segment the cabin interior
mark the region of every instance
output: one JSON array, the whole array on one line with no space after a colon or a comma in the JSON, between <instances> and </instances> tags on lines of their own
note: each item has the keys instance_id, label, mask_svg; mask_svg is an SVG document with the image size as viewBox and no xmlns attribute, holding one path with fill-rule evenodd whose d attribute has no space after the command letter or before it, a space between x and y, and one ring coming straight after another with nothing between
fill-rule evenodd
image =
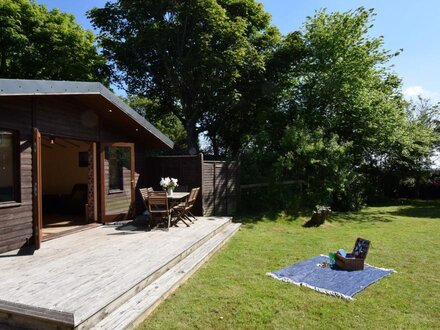
<instances>
[{"instance_id":1,"label":"cabin interior","mask_svg":"<svg viewBox=\"0 0 440 330\"><path fill-rule=\"evenodd\" d=\"M90 224L87 215L86 205L88 204L88 185L93 182L93 177L89 181L89 162L90 152L93 156L92 146L91 142L70 139L53 136L43 135L42 138L41 167L42 173L42 187L43 199L42 197L43 213L42 219L43 227L43 239L50 239L72 230L76 230L80 227Z\"/></svg>"}]
</instances>

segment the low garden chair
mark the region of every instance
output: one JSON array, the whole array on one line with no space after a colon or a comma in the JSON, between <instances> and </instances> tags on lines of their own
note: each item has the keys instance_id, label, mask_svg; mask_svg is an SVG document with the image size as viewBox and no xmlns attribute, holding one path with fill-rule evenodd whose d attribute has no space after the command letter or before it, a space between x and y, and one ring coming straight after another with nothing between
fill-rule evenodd
<instances>
[{"instance_id":1,"label":"low garden chair","mask_svg":"<svg viewBox=\"0 0 440 330\"><path fill-rule=\"evenodd\" d=\"M172 214L173 209L170 209L169 206L167 194L165 191L148 191L148 208L150 215L151 220L154 221L155 218L159 218L161 222L166 220L168 231L171 224L171 220Z\"/></svg>"},{"instance_id":2,"label":"low garden chair","mask_svg":"<svg viewBox=\"0 0 440 330\"><path fill-rule=\"evenodd\" d=\"M189 226L189 225L185 220L189 221L193 224L193 220L189 217L191 216L196 221L196 217L190 212L193 207L197 198L200 188L193 188L190 193L190 194L185 202L181 203L174 207L174 211L177 213L176 220L174 223L175 224L181 221L187 226Z\"/></svg>"},{"instance_id":3,"label":"low garden chair","mask_svg":"<svg viewBox=\"0 0 440 330\"><path fill-rule=\"evenodd\" d=\"M200 189L200 187L196 187L198 188L193 188L189 197L188 202L190 205L190 207L187 213L188 219L191 219L188 217L192 217L194 220L194 221L198 219L193 215L193 214L191 211L197 199ZM191 220L190 220L191 222L193 221Z\"/></svg>"},{"instance_id":4,"label":"low garden chair","mask_svg":"<svg viewBox=\"0 0 440 330\"><path fill-rule=\"evenodd\" d=\"M149 207L148 206L148 193L154 191L152 187L148 187L150 188L140 188L139 191L141 195L142 199L142 200L147 211L148 211Z\"/></svg>"}]
</instances>

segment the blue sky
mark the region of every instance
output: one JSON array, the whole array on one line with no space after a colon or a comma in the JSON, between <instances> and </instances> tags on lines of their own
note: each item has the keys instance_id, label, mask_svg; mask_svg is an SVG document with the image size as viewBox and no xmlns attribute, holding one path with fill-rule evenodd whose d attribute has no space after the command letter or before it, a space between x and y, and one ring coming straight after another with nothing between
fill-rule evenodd
<instances>
[{"instance_id":1,"label":"blue sky","mask_svg":"<svg viewBox=\"0 0 440 330\"><path fill-rule=\"evenodd\" d=\"M266 10L272 15L273 23L284 33L300 29L308 16L312 16L317 9L325 8L329 11L346 11L360 7L375 8L377 16L371 34L375 36L383 35L385 39L385 48L394 51L404 48L401 55L393 60L394 70L403 80L405 94L410 97L420 94L440 103L440 44L439 40L440 32L440 0L423 0L419 1L401 0L283 0L262 0ZM92 28L85 14L90 8L103 6L106 1L102 0L73 1L67 0L36 0L41 4L45 4L49 9L57 8L75 15L78 22L86 28Z\"/></svg>"}]
</instances>

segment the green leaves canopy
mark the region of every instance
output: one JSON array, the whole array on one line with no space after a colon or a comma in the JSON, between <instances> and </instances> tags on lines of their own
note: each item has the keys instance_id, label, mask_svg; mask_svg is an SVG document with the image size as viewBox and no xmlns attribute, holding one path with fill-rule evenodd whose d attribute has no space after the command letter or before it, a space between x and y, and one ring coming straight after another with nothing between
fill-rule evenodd
<instances>
[{"instance_id":1,"label":"green leaves canopy","mask_svg":"<svg viewBox=\"0 0 440 330\"><path fill-rule=\"evenodd\" d=\"M80 25L76 23L73 15L61 12L56 9L49 12L44 6L40 6L33 1L25 0L0 0L0 77L5 78L45 79L67 80L100 81L106 84L108 72L105 58L97 52L94 42L94 34L90 31L85 31Z\"/></svg>"},{"instance_id":2,"label":"green leaves canopy","mask_svg":"<svg viewBox=\"0 0 440 330\"><path fill-rule=\"evenodd\" d=\"M403 99L400 80L390 69L389 60L398 54L383 50L383 37L376 38L369 36L375 12L361 8L354 11L328 14L324 11L319 11L307 20L296 47L290 51L288 40L294 40L295 34L288 35L282 47L276 53L281 54L277 58L286 71L278 70L280 77L278 106L262 132L256 136L247 154L252 154L251 161L259 161L265 164L276 163L276 171L266 170L274 180L301 180L308 183L308 190L303 197L305 201L320 204L330 204L346 209L355 209L362 206L368 193L378 194L385 185L384 178L394 171L399 178L390 185L396 188L401 180L418 174L429 165L429 157L436 143L433 128L419 120L412 120L407 114L407 102ZM282 54L301 50L296 62L283 61Z\"/></svg>"},{"instance_id":3,"label":"green leaves canopy","mask_svg":"<svg viewBox=\"0 0 440 330\"><path fill-rule=\"evenodd\" d=\"M256 125L250 122L257 117L257 100L261 94L261 86L264 80L266 58L279 38L278 30L270 25L270 16L264 12L262 5L252 0L198 0L180 1L170 0L154 1L150 0L134 1L121 0L114 3L108 2L104 8L96 8L90 11L89 15L93 23L101 32L99 37L104 53L114 66L116 79L125 83L129 94L142 96L159 101L160 111L174 114L184 125L187 135L187 146L189 150L198 148L198 134L205 131L212 141L221 141L223 149L231 147L235 153L241 146L243 138L254 130Z\"/></svg>"}]
</instances>

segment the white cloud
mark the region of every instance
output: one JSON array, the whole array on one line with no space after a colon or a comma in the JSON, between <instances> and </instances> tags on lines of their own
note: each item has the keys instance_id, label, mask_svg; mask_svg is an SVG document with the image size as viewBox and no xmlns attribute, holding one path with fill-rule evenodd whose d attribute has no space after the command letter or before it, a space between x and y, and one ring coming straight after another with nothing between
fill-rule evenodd
<instances>
[{"instance_id":1,"label":"white cloud","mask_svg":"<svg viewBox=\"0 0 440 330\"><path fill-rule=\"evenodd\" d=\"M431 91L425 89L421 86L410 86L403 91L404 96L408 99L412 99L421 96L424 98L430 99L432 102L437 103L435 102L440 102L440 93Z\"/></svg>"}]
</instances>

